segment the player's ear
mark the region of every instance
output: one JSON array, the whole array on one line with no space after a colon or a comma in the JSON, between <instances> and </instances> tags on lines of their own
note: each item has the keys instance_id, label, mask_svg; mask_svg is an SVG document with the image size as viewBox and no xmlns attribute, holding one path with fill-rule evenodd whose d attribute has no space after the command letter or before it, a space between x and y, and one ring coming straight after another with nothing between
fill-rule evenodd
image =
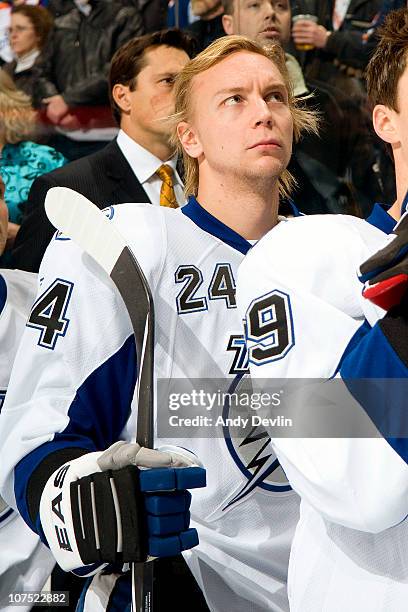
<instances>
[{"instance_id":1,"label":"player's ear","mask_svg":"<svg viewBox=\"0 0 408 612\"><path fill-rule=\"evenodd\" d=\"M182 120L177 126L177 134L183 148L190 157L197 158L202 154L203 150L198 136L196 132L190 124Z\"/></svg>"},{"instance_id":2,"label":"player's ear","mask_svg":"<svg viewBox=\"0 0 408 612\"><path fill-rule=\"evenodd\" d=\"M129 87L121 84L114 84L112 91L112 96L115 102L119 107L123 113L129 113L131 109L131 102L130 91Z\"/></svg>"},{"instance_id":3,"label":"player's ear","mask_svg":"<svg viewBox=\"0 0 408 612\"><path fill-rule=\"evenodd\" d=\"M230 35L234 33L233 28L233 17L230 15L224 14L222 17L222 22L223 28L226 34Z\"/></svg>"},{"instance_id":4,"label":"player's ear","mask_svg":"<svg viewBox=\"0 0 408 612\"><path fill-rule=\"evenodd\" d=\"M373 114L373 127L378 136L384 141L390 144L394 144L400 141L400 137L395 120L397 112L387 106L379 104L374 107Z\"/></svg>"}]
</instances>

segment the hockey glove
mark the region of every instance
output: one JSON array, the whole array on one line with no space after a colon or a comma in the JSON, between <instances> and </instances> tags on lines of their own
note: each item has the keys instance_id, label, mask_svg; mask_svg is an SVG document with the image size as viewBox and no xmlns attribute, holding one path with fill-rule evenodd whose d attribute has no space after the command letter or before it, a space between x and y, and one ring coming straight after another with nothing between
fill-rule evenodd
<instances>
[{"instance_id":1,"label":"hockey glove","mask_svg":"<svg viewBox=\"0 0 408 612\"><path fill-rule=\"evenodd\" d=\"M364 283L363 296L378 306L387 311L400 303L408 288L408 212L406 212L395 227L393 233L387 237L386 246L371 257L360 266L359 275L360 281Z\"/></svg>"},{"instance_id":2,"label":"hockey glove","mask_svg":"<svg viewBox=\"0 0 408 612\"><path fill-rule=\"evenodd\" d=\"M118 442L104 452L88 453L65 464L53 473L46 483L40 502L40 516L41 524L51 550L58 564L67 572L89 564L140 562L147 560L148 556L158 557L175 555L198 544L198 537L195 529L189 529L189 510L191 495L186 489L205 486L205 471L193 454L177 447L164 447L165 452L142 448L137 444Z\"/></svg>"}]
</instances>

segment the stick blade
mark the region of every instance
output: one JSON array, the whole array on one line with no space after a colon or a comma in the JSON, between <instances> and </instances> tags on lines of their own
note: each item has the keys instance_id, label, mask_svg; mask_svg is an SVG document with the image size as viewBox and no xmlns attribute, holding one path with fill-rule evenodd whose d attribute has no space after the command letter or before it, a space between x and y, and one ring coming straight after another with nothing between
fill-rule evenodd
<instances>
[{"instance_id":1,"label":"stick blade","mask_svg":"<svg viewBox=\"0 0 408 612\"><path fill-rule=\"evenodd\" d=\"M121 253L126 246L126 242L106 216L100 209L83 195L67 187L53 187L47 193L45 201L45 210L49 220L55 227L79 246L90 255L110 274Z\"/></svg>"}]
</instances>

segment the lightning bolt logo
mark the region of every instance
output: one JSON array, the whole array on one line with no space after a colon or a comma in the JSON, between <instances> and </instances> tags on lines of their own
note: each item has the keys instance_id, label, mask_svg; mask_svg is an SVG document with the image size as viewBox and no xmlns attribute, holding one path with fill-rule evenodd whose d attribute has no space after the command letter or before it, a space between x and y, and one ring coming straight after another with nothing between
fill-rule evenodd
<instances>
[{"instance_id":1,"label":"lightning bolt logo","mask_svg":"<svg viewBox=\"0 0 408 612\"><path fill-rule=\"evenodd\" d=\"M240 441L228 427L224 427L224 435L229 452L242 473L246 476L246 481L236 494L228 502L221 510L226 511L249 495L255 489L259 487L265 490L282 492L292 490L273 450L270 438L266 430L260 426L252 427ZM231 386L230 392L235 392L244 376L240 374ZM224 415L228 416L230 406L226 404L224 408Z\"/></svg>"},{"instance_id":2,"label":"lightning bolt logo","mask_svg":"<svg viewBox=\"0 0 408 612\"><path fill-rule=\"evenodd\" d=\"M225 510L245 497L267 478L271 474L281 466L273 453L270 443L270 439L266 431L257 427L252 430L250 435L239 445L239 448L257 442L261 439L266 439L261 448L249 461L245 467L247 471L252 471L252 475L247 482L241 489L228 503L222 510ZM261 430L257 432L255 435L256 430Z\"/></svg>"}]
</instances>

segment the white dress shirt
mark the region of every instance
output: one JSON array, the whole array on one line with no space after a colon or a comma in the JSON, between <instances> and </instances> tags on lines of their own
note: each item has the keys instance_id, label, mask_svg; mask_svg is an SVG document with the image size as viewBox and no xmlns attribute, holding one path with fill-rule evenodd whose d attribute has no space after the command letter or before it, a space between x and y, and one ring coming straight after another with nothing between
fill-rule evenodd
<instances>
[{"instance_id":1,"label":"white dress shirt","mask_svg":"<svg viewBox=\"0 0 408 612\"><path fill-rule=\"evenodd\" d=\"M24 55L20 57L16 57L16 66L14 70L15 74L31 68L34 64L37 58L40 54L40 52L37 48Z\"/></svg>"},{"instance_id":2,"label":"white dress shirt","mask_svg":"<svg viewBox=\"0 0 408 612\"><path fill-rule=\"evenodd\" d=\"M130 165L135 175L153 204L159 206L160 204L160 194L162 183L161 179L157 176L156 172L162 164L166 164L172 167L174 174L173 181L175 196L180 207L187 202L183 192L183 185L176 168L177 159L176 155L164 162L130 138L123 130L120 130L117 139L117 143L123 154Z\"/></svg>"},{"instance_id":3,"label":"white dress shirt","mask_svg":"<svg viewBox=\"0 0 408 612\"><path fill-rule=\"evenodd\" d=\"M352 0L335 0L332 18L333 28L335 31L339 30L344 20Z\"/></svg>"}]
</instances>

